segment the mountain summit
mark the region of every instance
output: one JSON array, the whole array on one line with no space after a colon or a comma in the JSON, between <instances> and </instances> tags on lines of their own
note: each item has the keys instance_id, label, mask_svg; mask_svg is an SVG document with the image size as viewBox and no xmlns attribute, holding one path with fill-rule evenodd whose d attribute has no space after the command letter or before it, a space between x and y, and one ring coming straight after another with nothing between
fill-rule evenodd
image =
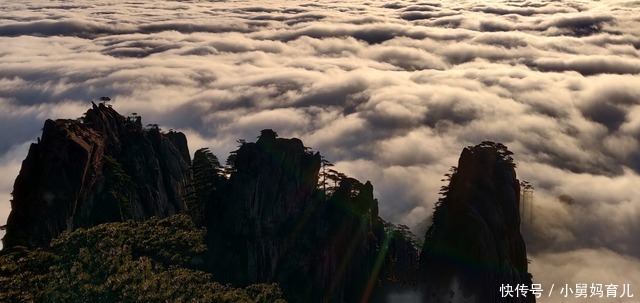
<instances>
[{"instance_id":1,"label":"mountain summit","mask_svg":"<svg viewBox=\"0 0 640 303\"><path fill-rule=\"evenodd\" d=\"M7 228L3 243L5 248L16 246L47 246L51 240L64 231L70 231L80 227L90 227L102 223L129 220L145 220L154 216L165 217L186 209L180 198L189 179L190 158L185 135L177 132L161 133L157 127L143 128L140 116L125 117L101 102L87 111L81 119L46 120L42 132L42 138L32 145L15 182L11 204L12 210L7 221Z\"/></svg>"},{"instance_id":2,"label":"mountain summit","mask_svg":"<svg viewBox=\"0 0 640 303\"><path fill-rule=\"evenodd\" d=\"M378 203L373 194L373 185L342 175L332 175L333 186L319 186L320 170L326 171L320 154L309 150L299 139L279 138L273 130L263 130L256 143L243 141L224 166L207 150L198 150L191 163L185 135L177 132L162 132L155 124L143 127L139 116L124 117L101 102L88 110L83 118L72 120L46 120L41 139L32 145L14 185L12 208L3 242L8 251L19 246L48 248L52 240L64 232L119 221L146 221L153 217L163 218L178 213L188 213L199 226L206 227L207 250L190 265L210 273L215 281L249 287L258 283L277 283L291 302L357 302L385 298L389 292L416 287L418 252L408 229L385 222L378 215Z\"/></svg>"},{"instance_id":3,"label":"mountain summit","mask_svg":"<svg viewBox=\"0 0 640 303\"><path fill-rule=\"evenodd\" d=\"M532 281L528 270L525 244L520 231L520 184L516 176L511 152L502 144L487 141L475 146L465 148L461 154L457 168L452 168L449 185L443 188L443 197L438 203L433 215L433 223L426 233L420 261L420 276L425 302L535 302L535 297L530 292L524 296L504 297L500 287L510 287L514 290L519 284L531 290Z\"/></svg>"},{"instance_id":4,"label":"mountain summit","mask_svg":"<svg viewBox=\"0 0 640 303\"><path fill-rule=\"evenodd\" d=\"M532 296L507 300L499 294L500 285L531 285L524 242L519 230L519 187L510 153L503 144L487 142L463 150L457 169L452 170L448 187L443 188L443 197L434 211L433 224L426 233L422 248L406 226L391 224L380 218L372 184L354 179L329 168L331 164L296 138L281 138L271 129L262 130L256 142L237 141L241 144L223 166L207 148L196 151L192 162L185 136L178 132L162 132L154 123L143 128L140 116L125 117L103 103L93 105L82 118L74 120L46 120L41 140L32 145L15 182L11 211L4 240L6 258L18 258L26 247L38 247L35 252L60 253L60 244L79 235L106 232L90 228L106 223L126 221L148 222L152 217L169 218L155 223L182 222L174 228L188 227L195 243L207 244L181 264L217 282L250 289L261 283L278 284L284 298L292 302L391 302L402 300L429 302L535 302ZM126 298L103 283L108 275L95 280L101 288L91 286L85 289L108 292L110 296ZM139 261L140 255L133 251L121 251L124 257ZM8 273L0 272L0 278L12 280L19 269ZM134 222L128 222L124 225L136 234ZM50 269L48 265L38 269L45 273ZM93 251L76 246L78 251ZM122 240L117 233L111 238ZM108 225L115 231L119 225Z\"/></svg>"},{"instance_id":5,"label":"mountain summit","mask_svg":"<svg viewBox=\"0 0 640 303\"><path fill-rule=\"evenodd\" d=\"M208 269L218 281L242 285L253 283L278 283L289 300L295 302L367 302L376 298L382 298L397 287L415 287L418 252L407 235L399 233L397 227L382 220L378 214L378 202L374 197L372 184L343 176L337 186L327 190L318 185L323 162L319 153L310 151L301 140L280 138L271 130L263 130L256 143L243 143L235 154L234 171L225 185L218 190L208 205L207 242L209 248Z\"/></svg>"}]
</instances>

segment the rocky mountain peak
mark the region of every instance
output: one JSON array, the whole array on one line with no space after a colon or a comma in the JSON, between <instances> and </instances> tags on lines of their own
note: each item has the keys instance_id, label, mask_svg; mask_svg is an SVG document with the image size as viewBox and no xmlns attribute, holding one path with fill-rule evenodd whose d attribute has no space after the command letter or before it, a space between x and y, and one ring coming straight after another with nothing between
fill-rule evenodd
<instances>
[{"instance_id":1,"label":"rocky mountain peak","mask_svg":"<svg viewBox=\"0 0 640 303\"><path fill-rule=\"evenodd\" d=\"M93 103L91 107L82 118L72 119L47 120L44 125L41 139L31 145L14 185L11 213L8 217L4 248L18 245L33 246L47 246L52 238L65 231L81 227L87 227L106 222L121 221L129 219L142 220L155 216L165 217L186 208L180 196L189 178L188 168L190 161L185 135L175 132L163 133L156 127L149 129L142 128L140 116L125 117L103 103L97 105Z\"/></svg>"},{"instance_id":2,"label":"rocky mountain peak","mask_svg":"<svg viewBox=\"0 0 640 303\"><path fill-rule=\"evenodd\" d=\"M208 268L217 280L242 285L259 282L278 283L290 302L331 302L384 301L387 291L411 286L411 281L415 281L415 272L410 268L417 268L417 251L405 236L385 228L385 222L378 217L378 203L374 196L371 182L362 183L354 178L344 177L330 193L319 187L318 182L322 159L319 153L310 151L298 138L279 138L273 130L268 129L263 131L256 142L243 143L235 153L234 170L226 184L208 204L207 243L209 247Z\"/></svg>"},{"instance_id":3,"label":"rocky mountain peak","mask_svg":"<svg viewBox=\"0 0 640 303\"><path fill-rule=\"evenodd\" d=\"M460 157L457 169L453 169L448 187L444 187L444 196L437 205L433 215L433 224L426 233L424 246L421 255L421 277L426 302L496 302L535 302L531 295L526 298L502 298L499 291L501 284L514 286L521 284L531 286L531 276L528 272L525 246L520 230L519 206L520 202L520 189L510 152L502 143L484 142L476 146L465 148Z\"/></svg>"},{"instance_id":4,"label":"rocky mountain peak","mask_svg":"<svg viewBox=\"0 0 640 303\"><path fill-rule=\"evenodd\" d=\"M281 138L271 129L262 130L256 142L237 141L241 143L224 168L207 148L195 153L200 159L192 164L185 135L178 132L163 132L155 123L143 128L140 116L124 117L103 103L93 105L80 119L46 120L41 139L31 145L14 185L12 211L8 219L4 247L29 246L47 247L52 239L64 232L105 223L130 220L145 221L154 216L162 218L181 212L188 212L198 225L206 227L206 250L193 265L210 273L215 281L243 286L259 283L277 283L291 302L387 302L397 295L419 297L428 302L507 302L499 296L500 284L531 285L524 242L519 230L520 189L510 152L503 144L487 142L463 149L457 168L453 168L433 216L433 224L426 233L421 253L408 227L385 222L379 216L373 185L325 168L328 162L296 138ZM534 302L533 297L508 302ZM327 186L328 175L333 183ZM320 186L321 169L324 177Z\"/></svg>"}]
</instances>

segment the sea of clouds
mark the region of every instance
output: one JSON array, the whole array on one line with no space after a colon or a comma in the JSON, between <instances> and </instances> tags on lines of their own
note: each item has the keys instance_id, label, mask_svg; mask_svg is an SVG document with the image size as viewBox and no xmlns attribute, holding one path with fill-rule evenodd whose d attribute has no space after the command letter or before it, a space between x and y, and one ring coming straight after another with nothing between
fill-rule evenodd
<instances>
[{"instance_id":1,"label":"sea of clouds","mask_svg":"<svg viewBox=\"0 0 640 303\"><path fill-rule=\"evenodd\" d=\"M297 137L322 154L346 175L373 182L382 218L417 229L431 215L443 174L456 164L462 148L487 140L505 143L514 153L519 179L529 180L536 190L526 206L523 227L535 282L542 283L545 289L579 283L627 283L640 295L640 153L640 1L177 1L0 1L0 226L10 212L10 192L30 143L35 141L46 118L79 118L99 96L110 96L114 108L125 115L135 112L143 117L143 123L157 123L163 128L186 132L191 151L207 146L223 160L237 146L236 139L254 140L262 128L273 128L283 137ZM589 299L573 299L577 302L593 302Z\"/></svg>"}]
</instances>

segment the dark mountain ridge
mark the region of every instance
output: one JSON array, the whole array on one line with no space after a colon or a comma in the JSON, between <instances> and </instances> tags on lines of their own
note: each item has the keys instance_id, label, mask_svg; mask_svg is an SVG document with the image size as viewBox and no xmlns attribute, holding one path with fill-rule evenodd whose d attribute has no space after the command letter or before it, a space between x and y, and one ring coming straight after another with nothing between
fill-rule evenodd
<instances>
[{"instance_id":1,"label":"dark mountain ridge","mask_svg":"<svg viewBox=\"0 0 640 303\"><path fill-rule=\"evenodd\" d=\"M370 182L362 183L352 178L343 178L330 196L325 194L317 185L322 162L320 154L308 151L300 140L277 138L273 131L264 130L256 143L244 143L237 152L234 172L226 185L216 195L208 209L207 238L210 256L208 264L209 269L218 280L240 285L262 282L278 282L291 302L311 302L319 300L329 302L356 302L375 295L380 296L388 289L400 286L415 287L417 262L418 252L407 238L395 233L378 215L378 206L373 194L373 187ZM390 274L397 273L399 267L404 279L392 280Z\"/></svg>"},{"instance_id":2,"label":"dark mountain ridge","mask_svg":"<svg viewBox=\"0 0 640 303\"><path fill-rule=\"evenodd\" d=\"M531 283L526 267L526 254L519 229L517 180L512 166L504 169L499 159L502 148L483 149L483 157L469 157L466 148L446 196L434 214L434 223L420 254L408 229L384 222L378 215L378 203L373 194L373 185L343 175L336 179L334 187L318 186L325 163L319 153L310 151L299 139L278 138L273 130L263 130L256 143L242 142L224 168L214 156L198 151L192 164L185 135L178 132L163 133L155 126L143 128L140 116L124 117L108 106L95 103L82 120L46 120L41 141L32 145L14 186L12 208L4 241L5 249L20 246L47 247L52 239L64 232L105 223L131 220L145 221L152 217L166 217L181 212L190 214L196 224L206 228L207 251L195 266L210 273L215 281L244 287L256 283L278 283L290 302L388 302L394 293L406 292L430 302L441 302L423 294L447 288L448 283L438 279L435 272L460 277L467 293L483 299L476 302L504 302L495 296L495 282ZM472 248L480 253L479 262L506 264L497 274L480 270L468 271L466 267L436 254L443 247L463 251ZM464 188L481 188L481 198ZM474 281L485 281L479 276L491 278L484 285L470 285ZM470 214L476 224L459 223ZM454 236L459 230L477 232Z\"/></svg>"},{"instance_id":3,"label":"dark mountain ridge","mask_svg":"<svg viewBox=\"0 0 640 303\"><path fill-rule=\"evenodd\" d=\"M101 103L88 110L83 118L74 120L47 120L43 128L42 139L32 145L15 182L11 204L12 210L8 218L6 234L3 240L4 247L21 246L47 246L51 240L62 232L107 222L113 222L131 219L141 221L155 216L164 217L186 209L180 198L189 180L188 166L191 161L185 135L177 132L162 133L157 129L143 129L140 117L123 117L111 108Z\"/></svg>"}]
</instances>

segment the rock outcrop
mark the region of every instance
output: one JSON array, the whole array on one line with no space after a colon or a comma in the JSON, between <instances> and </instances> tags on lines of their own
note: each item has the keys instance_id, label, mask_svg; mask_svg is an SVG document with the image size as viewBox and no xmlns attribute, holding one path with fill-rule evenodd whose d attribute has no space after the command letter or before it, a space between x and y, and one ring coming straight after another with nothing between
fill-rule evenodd
<instances>
[{"instance_id":1,"label":"rock outcrop","mask_svg":"<svg viewBox=\"0 0 640 303\"><path fill-rule=\"evenodd\" d=\"M321 156L308 150L299 139L281 139L271 130L263 130L257 142L241 144L231 167L222 167L215 156L203 150L197 165L191 163L185 135L175 132L162 133L155 125L143 129L140 116L124 117L108 106L94 104L81 120L46 120L41 140L31 146L14 186L12 208L3 247L28 246L48 246L51 240L62 232L109 222L132 220L143 221L153 216L164 217L183 211L189 213L197 223L206 227L208 252L202 260L194 260L193 266L211 272L216 281L242 286L258 283L278 283L290 302L385 302L387 293L416 287L418 253L405 228L399 228L380 219L372 184L343 176L338 186L329 190L318 185Z\"/></svg>"},{"instance_id":2,"label":"rock outcrop","mask_svg":"<svg viewBox=\"0 0 640 303\"><path fill-rule=\"evenodd\" d=\"M536 302L534 297L530 292L525 296L503 297L499 287L508 285L514 288L519 285L523 285L530 289L532 283L531 276L528 272L525 244L520 233L520 187L509 152L503 144L484 141L482 144L464 149L459 160L458 168L453 170L448 187L443 188L444 196L436 207L433 217L433 224L425 234L425 241L420 260L420 283L425 302L476 302L480 303L503 302Z\"/></svg>"},{"instance_id":3,"label":"rock outcrop","mask_svg":"<svg viewBox=\"0 0 640 303\"><path fill-rule=\"evenodd\" d=\"M392 233L385 231L383 221L379 218L377 202L373 195L373 187L370 182L363 183L351 178L345 178L330 196L324 195L317 185L321 161L320 154L308 152L300 140L276 138L274 131L264 130L256 143L244 143L237 152L235 163L236 170L208 207L208 223L209 269L217 280L241 285L278 282L290 302L367 302L375 296L383 297L389 285L404 285L415 281L415 274L412 278L384 276L388 273L398 273L393 266L406 266L417 268L417 250ZM409 258L397 263L397 258Z\"/></svg>"},{"instance_id":4,"label":"rock outcrop","mask_svg":"<svg viewBox=\"0 0 640 303\"><path fill-rule=\"evenodd\" d=\"M185 136L178 132L161 133L158 128L143 129L140 117L124 117L102 103L88 110L82 119L72 120L47 120L44 125L42 139L32 145L15 182L11 204L12 209L7 222L6 235L3 240L5 248L21 245L26 246L47 246L51 239L64 231L82 227L88 227L107 222L121 221L129 219L144 220L153 216L165 217L186 209L181 197L190 177L189 170L190 158Z\"/></svg>"},{"instance_id":5,"label":"rock outcrop","mask_svg":"<svg viewBox=\"0 0 640 303\"><path fill-rule=\"evenodd\" d=\"M408 228L387 223L380 218L372 184L343 176L330 190L317 184L323 163L320 154L309 151L300 140L278 138L273 130L263 130L256 143L244 143L236 152L232 167L223 167L214 156L203 151L198 165L192 164L185 135L177 132L162 133L157 127L142 128L140 116L124 117L103 104L94 105L81 120L46 120L41 140L31 146L15 184L4 244L6 248L18 246L47 246L51 239L67 230L132 219L142 221L154 216L163 217L180 212L187 212L207 229L206 241L208 252L193 262L192 266L209 271L216 281L242 286L258 283L278 283L290 302L387 302L419 299L425 302L536 302L530 294L526 297L501 298L500 285L532 287L531 276L528 272L525 245L519 230L520 187L509 152L503 145L489 142L465 149L436 209L420 255Z\"/></svg>"}]
</instances>

